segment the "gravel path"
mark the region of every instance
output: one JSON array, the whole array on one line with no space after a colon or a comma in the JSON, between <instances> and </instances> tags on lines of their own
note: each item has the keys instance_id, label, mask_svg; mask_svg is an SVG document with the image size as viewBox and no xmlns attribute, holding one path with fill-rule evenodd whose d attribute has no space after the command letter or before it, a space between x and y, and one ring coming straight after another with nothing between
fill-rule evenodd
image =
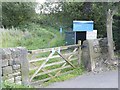
<instances>
[{"instance_id":1,"label":"gravel path","mask_svg":"<svg viewBox=\"0 0 120 90\"><path fill-rule=\"evenodd\" d=\"M116 70L117 71L113 71L98 73L99 74L89 73L85 74L77 77L70 80L69 80L62 82L57 82L49 85L47 88L118 88L118 71Z\"/></svg>"}]
</instances>

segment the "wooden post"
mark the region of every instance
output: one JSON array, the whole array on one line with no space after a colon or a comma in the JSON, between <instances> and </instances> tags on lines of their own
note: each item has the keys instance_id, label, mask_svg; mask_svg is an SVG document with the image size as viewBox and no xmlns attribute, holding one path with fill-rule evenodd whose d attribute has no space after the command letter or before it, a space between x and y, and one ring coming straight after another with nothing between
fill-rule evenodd
<instances>
[{"instance_id":1,"label":"wooden post","mask_svg":"<svg viewBox=\"0 0 120 90\"><path fill-rule=\"evenodd\" d=\"M21 67L21 72L22 76L21 74L22 78L22 84L26 86L29 86L29 63L27 59L27 50L24 48L19 47L20 53Z\"/></svg>"},{"instance_id":2,"label":"wooden post","mask_svg":"<svg viewBox=\"0 0 120 90\"><path fill-rule=\"evenodd\" d=\"M2 49L0 49L0 90L2 89Z\"/></svg>"},{"instance_id":3,"label":"wooden post","mask_svg":"<svg viewBox=\"0 0 120 90\"><path fill-rule=\"evenodd\" d=\"M78 55L78 65L82 64L81 63L81 50L82 52L81 47L81 41L79 39L78 44L79 44Z\"/></svg>"},{"instance_id":4,"label":"wooden post","mask_svg":"<svg viewBox=\"0 0 120 90\"><path fill-rule=\"evenodd\" d=\"M113 38L112 29L112 25L113 17L112 10L109 9L108 13L107 14L107 33L108 45L109 59L114 59L114 53L113 42Z\"/></svg>"}]
</instances>

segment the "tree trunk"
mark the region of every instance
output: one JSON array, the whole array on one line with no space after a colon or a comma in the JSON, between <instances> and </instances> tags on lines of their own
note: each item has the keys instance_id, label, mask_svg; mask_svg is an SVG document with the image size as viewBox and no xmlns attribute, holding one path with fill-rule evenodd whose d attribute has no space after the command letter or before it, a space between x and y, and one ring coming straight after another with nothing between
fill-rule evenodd
<instances>
[{"instance_id":1,"label":"tree trunk","mask_svg":"<svg viewBox=\"0 0 120 90\"><path fill-rule=\"evenodd\" d=\"M109 9L107 15L107 33L108 45L109 59L114 59L114 54L113 41L113 36L112 29L113 15L112 10Z\"/></svg>"}]
</instances>

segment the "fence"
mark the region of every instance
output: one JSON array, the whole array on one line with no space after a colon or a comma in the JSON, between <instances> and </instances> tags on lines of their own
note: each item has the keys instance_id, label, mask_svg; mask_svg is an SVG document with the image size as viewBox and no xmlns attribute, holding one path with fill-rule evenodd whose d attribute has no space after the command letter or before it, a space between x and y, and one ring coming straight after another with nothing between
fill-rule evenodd
<instances>
[{"instance_id":1,"label":"fence","mask_svg":"<svg viewBox=\"0 0 120 90\"><path fill-rule=\"evenodd\" d=\"M64 46L52 48L43 49L33 50L28 51L24 48L20 47L16 48L10 48L0 49L0 83L3 81L7 81L12 82L18 84L29 85L33 85L33 86L38 84L38 85L42 83L50 80L61 75L67 74L73 72L74 68L78 67L80 65L82 56L82 62L86 70L93 71L109 70L115 66L116 67L115 65L118 65L117 59L115 60L109 60L108 57L108 49L106 39L97 39L95 40L90 40L84 41L82 47L82 51L81 50L81 44L80 40L79 43L74 45ZM82 53L82 55L81 55L81 51ZM1 88L1 83L0 86Z\"/></svg>"},{"instance_id":2,"label":"fence","mask_svg":"<svg viewBox=\"0 0 120 90\"><path fill-rule=\"evenodd\" d=\"M81 54L81 46L80 48L81 43L79 40L79 43L75 45L64 46L52 48L45 49L33 50L29 51L30 54L28 55L30 68L29 70L30 74L30 85L34 85L33 86L37 84L40 84L44 82L54 78L61 75L67 74L73 72L74 68L78 67L79 64L80 66Z\"/></svg>"},{"instance_id":3,"label":"fence","mask_svg":"<svg viewBox=\"0 0 120 90\"><path fill-rule=\"evenodd\" d=\"M54 78L61 75L71 73L80 63L81 57L80 59L81 51L81 46L80 48L81 43L79 40L79 44L74 45L64 46L52 48L43 49L33 50L28 51L24 48L20 47L16 48L8 48L0 49L0 84L2 81L6 81L18 84L29 85L33 85L40 84L44 82Z\"/></svg>"}]
</instances>

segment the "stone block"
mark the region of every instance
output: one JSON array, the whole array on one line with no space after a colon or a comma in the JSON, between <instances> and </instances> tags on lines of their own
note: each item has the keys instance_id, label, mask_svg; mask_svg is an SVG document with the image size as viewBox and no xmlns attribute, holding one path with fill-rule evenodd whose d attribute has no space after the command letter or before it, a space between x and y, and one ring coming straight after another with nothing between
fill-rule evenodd
<instances>
[{"instance_id":1,"label":"stone block","mask_svg":"<svg viewBox=\"0 0 120 90\"><path fill-rule=\"evenodd\" d=\"M21 69L16 69L18 70L13 70L13 73L21 72Z\"/></svg>"},{"instance_id":2,"label":"stone block","mask_svg":"<svg viewBox=\"0 0 120 90\"><path fill-rule=\"evenodd\" d=\"M21 72L13 72L13 73L8 75L9 77L13 77L14 75L14 77L21 76Z\"/></svg>"},{"instance_id":3,"label":"stone block","mask_svg":"<svg viewBox=\"0 0 120 90\"><path fill-rule=\"evenodd\" d=\"M2 53L2 60L6 59L6 55Z\"/></svg>"},{"instance_id":4,"label":"stone block","mask_svg":"<svg viewBox=\"0 0 120 90\"><path fill-rule=\"evenodd\" d=\"M19 64L21 64L21 62L19 58L15 58L13 61L13 63L14 65Z\"/></svg>"},{"instance_id":5,"label":"stone block","mask_svg":"<svg viewBox=\"0 0 120 90\"><path fill-rule=\"evenodd\" d=\"M16 58L20 57L20 50L16 48L12 48L10 49L12 53L11 52L12 56L13 59Z\"/></svg>"},{"instance_id":6,"label":"stone block","mask_svg":"<svg viewBox=\"0 0 120 90\"><path fill-rule=\"evenodd\" d=\"M9 59L8 61L8 65L11 66L13 65L13 59Z\"/></svg>"},{"instance_id":7,"label":"stone block","mask_svg":"<svg viewBox=\"0 0 120 90\"><path fill-rule=\"evenodd\" d=\"M13 65L13 70L17 70L20 69L20 65L18 63L17 65Z\"/></svg>"},{"instance_id":8,"label":"stone block","mask_svg":"<svg viewBox=\"0 0 120 90\"><path fill-rule=\"evenodd\" d=\"M15 82L18 82L22 80L21 77L22 76L16 76L15 78Z\"/></svg>"},{"instance_id":9,"label":"stone block","mask_svg":"<svg viewBox=\"0 0 120 90\"><path fill-rule=\"evenodd\" d=\"M8 60L6 59L4 60L2 60L2 67L7 66L8 66Z\"/></svg>"},{"instance_id":10,"label":"stone block","mask_svg":"<svg viewBox=\"0 0 120 90\"><path fill-rule=\"evenodd\" d=\"M21 85L22 83L22 81L18 81L20 82L14 82L17 84Z\"/></svg>"},{"instance_id":11,"label":"stone block","mask_svg":"<svg viewBox=\"0 0 120 90\"><path fill-rule=\"evenodd\" d=\"M3 77L5 75L12 74L13 70L12 71L12 66L8 66L3 68L2 69L3 73Z\"/></svg>"},{"instance_id":12,"label":"stone block","mask_svg":"<svg viewBox=\"0 0 120 90\"><path fill-rule=\"evenodd\" d=\"M11 79L6 79L5 81L12 83L16 82L15 81L14 78L9 78Z\"/></svg>"},{"instance_id":13,"label":"stone block","mask_svg":"<svg viewBox=\"0 0 120 90\"><path fill-rule=\"evenodd\" d=\"M12 57L11 56L11 52L9 48L7 49L8 48L4 49L3 50L2 59L11 59Z\"/></svg>"},{"instance_id":14,"label":"stone block","mask_svg":"<svg viewBox=\"0 0 120 90\"><path fill-rule=\"evenodd\" d=\"M15 59L8 60L8 64L9 66L21 64L20 59L19 58L15 58Z\"/></svg>"}]
</instances>

